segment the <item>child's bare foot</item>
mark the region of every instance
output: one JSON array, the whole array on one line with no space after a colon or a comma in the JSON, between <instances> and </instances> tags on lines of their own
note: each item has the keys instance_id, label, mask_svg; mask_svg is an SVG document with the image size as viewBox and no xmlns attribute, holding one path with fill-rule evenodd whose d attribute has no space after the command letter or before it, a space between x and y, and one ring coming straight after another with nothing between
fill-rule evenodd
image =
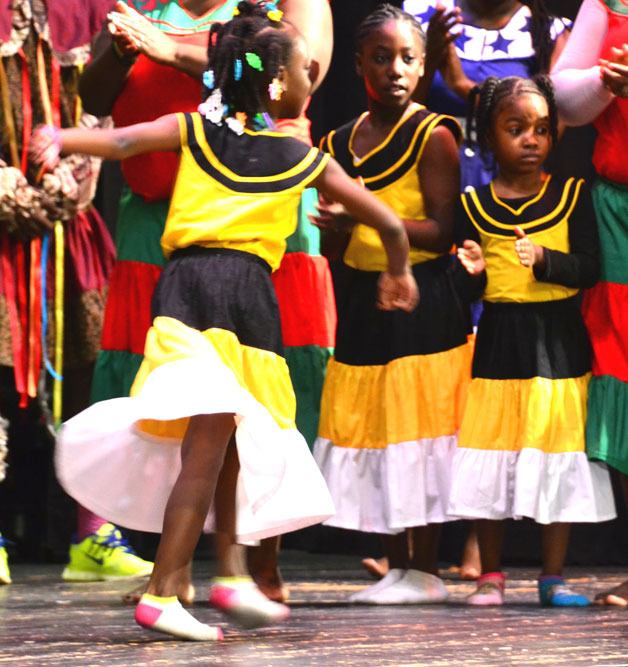
<instances>
[{"instance_id":1,"label":"child's bare foot","mask_svg":"<svg viewBox=\"0 0 628 667\"><path fill-rule=\"evenodd\" d=\"M599 605L603 605L623 607L628 607L628 580L618 586L610 590L597 595L594 600L594 604Z\"/></svg>"},{"instance_id":2,"label":"child's bare foot","mask_svg":"<svg viewBox=\"0 0 628 667\"><path fill-rule=\"evenodd\" d=\"M135 588L123 595L122 602L129 605L137 605L139 602L142 596L146 591L149 582L145 582L145 583ZM190 606L193 604L195 597L195 587L191 584L186 584L181 586L177 596L182 605Z\"/></svg>"},{"instance_id":3,"label":"child's bare foot","mask_svg":"<svg viewBox=\"0 0 628 667\"><path fill-rule=\"evenodd\" d=\"M389 565L387 557L383 557L378 559L370 558L366 558L362 560L362 566L374 577L381 580L389 571Z\"/></svg>"},{"instance_id":4,"label":"child's bare foot","mask_svg":"<svg viewBox=\"0 0 628 667\"><path fill-rule=\"evenodd\" d=\"M285 603L289 598L289 589L284 583L278 568L273 569L275 570L264 572L251 572L251 576L261 592L271 601L279 603Z\"/></svg>"}]
</instances>

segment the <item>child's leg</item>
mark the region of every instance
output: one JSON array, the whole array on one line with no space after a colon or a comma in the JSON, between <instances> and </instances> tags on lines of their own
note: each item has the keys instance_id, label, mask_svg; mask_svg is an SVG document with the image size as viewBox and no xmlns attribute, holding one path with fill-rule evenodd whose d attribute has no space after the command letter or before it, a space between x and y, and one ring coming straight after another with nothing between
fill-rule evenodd
<instances>
[{"instance_id":1,"label":"child's leg","mask_svg":"<svg viewBox=\"0 0 628 667\"><path fill-rule=\"evenodd\" d=\"M176 596L182 585L189 581L189 566L216 490L218 475L223 465L226 449L235 427L233 415L228 414L198 415L191 418L181 447L181 470L171 493L166 507L162 534L147 592L140 600L135 613L136 621L144 627L192 640L210 641L222 638L222 630L200 623L182 608Z\"/></svg>"},{"instance_id":2,"label":"child's leg","mask_svg":"<svg viewBox=\"0 0 628 667\"><path fill-rule=\"evenodd\" d=\"M460 569L460 578L464 580L475 580L481 575L481 561L476 524L474 521L469 522L469 529L466 541L464 546L463 551Z\"/></svg>"},{"instance_id":3,"label":"child's leg","mask_svg":"<svg viewBox=\"0 0 628 667\"><path fill-rule=\"evenodd\" d=\"M413 553L409 568L437 575L438 573L437 563L441 532L441 524L432 524L414 528L412 532L413 540Z\"/></svg>"},{"instance_id":4,"label":"child's leg","mask_svg":"<svg viewBox=\"0 0 628 667\"><path fill-rule=\"evenodd\" d=\"M476 523L483 575L478 578L476 591L467 598L467 604L482 606L497 605L503 604L505 582L505 578L501 570L501 559L504 531L504 521L486 520L478 520Z\"/></svg>"},{"instance_id":5,"label":"child's leg","mask_svg":"<svg viewBox=\"0 0 628 667\"><path fill-rule=\"evenodd\" d=\"M284 586L278 564L278 558L281 539L279 535L261 541L259 546L247 548L247 563L252 576L260 589L269 599L278 602L284 602L288 596L287 587Z\"/></svg>"},{"instance_id":6,"label":"child's leg","mask_svg":"<svg viewBox=\"0 0 628 667\"><path fill-rule=\"evenodd\" d=\"M588 606L589 600L585 597L575 593L567 587L562 576L562 572L569 542L570 524L564 523L555 523L542 526L542 555L543 565L542 574L538 582L539 595L541 603L546 606Z\"/></svg>"},{"instance_id":7,"label":"child's leg","mask_svg":"<svg viewBox=\"0 0 628 667\"><path fill-rule=\"evenodd\" d=\"M229 441L235 428L233 415L229 414L199 415L191 418L183 442L181 452L182 468L167 503L162 534L147 592L152 595L166 597L175 596L181 583L187 580L188 566L191 560L216 490L219 473L222 467Z\"/></svg>"},{"instance_id":8,"label":"child's leg","mask_svg":"<svg viewBox=\"0 0 628 667\"><path fill-rule=\"evenodd\" d=\"M249 576L247 568L245 548L237 542L236 519L236 494L238 474L240 466L235 438L231 438L218 482L215 501L216 524L215 543L218 562L218 575L215 579L210 591L209 602L244 627L251 628L282 621L289 616L289 610L286 606L271 601L264 596Z\"/></svg>"}]
</instances>

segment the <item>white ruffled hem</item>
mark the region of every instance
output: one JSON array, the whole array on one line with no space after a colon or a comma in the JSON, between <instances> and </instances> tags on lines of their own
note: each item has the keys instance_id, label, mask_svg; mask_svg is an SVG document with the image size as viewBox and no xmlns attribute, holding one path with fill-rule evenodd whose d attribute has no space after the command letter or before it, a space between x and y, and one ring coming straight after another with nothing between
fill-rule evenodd
<instances>
[{"instance_id":1,"label":"white ruffled hem","mask_svg":"<svg viewBox=\"0 0 628 667\"><path fill-rule=\"evenodd\" d=\"M302 436L296 429L281 429L265 408L240 385L215 352L166 364L152 371L137 397L119 398L97 403L64 424L57 443L56 456L57 474L66 491L82 505L116 524L143 531L161 533L166 502L180 470L180 449L177 442L144 435L136 429L136 422L145 419L171 420L202 414L235 413L237 422L236 439L241 467L237 491L237 530L240 541L249 542L319 523L335 512L329 492ZM209 513L205 526L206 532L213 528L213 512Z\"/></svg>"},{"instance_id":2,"label":"white ruffled hem","mask_svg":"<svg viewBox=\"0 0 628 667\"><path fill-rule=\"evenodd\" d=\"M324 523L330 526L386 534L399 533L406 528L448 521L447 508L452 460L456 449L457 436L451 435L394 444L382 449L366 449L335 446L330 440L318 437L314 445L314 457L323 473L336 507L336 514Z\"/></svg>"},{"instance_id":3,"label":"white ruffled hem","mask_svg":"<svg viewBox=\"0 0 628 667\"><path fill-rule=\"evenodd\" d=\"M459 447L454 458L449 507L451 518L484 519L496 520L528 517L543 525L558 522L601 522L616 518L615 506L608 470L604 464L589 462L584 452L575 452L547 454L537 449L525 448L520 451L492 451Z\"/></svg>"}]
</instances>

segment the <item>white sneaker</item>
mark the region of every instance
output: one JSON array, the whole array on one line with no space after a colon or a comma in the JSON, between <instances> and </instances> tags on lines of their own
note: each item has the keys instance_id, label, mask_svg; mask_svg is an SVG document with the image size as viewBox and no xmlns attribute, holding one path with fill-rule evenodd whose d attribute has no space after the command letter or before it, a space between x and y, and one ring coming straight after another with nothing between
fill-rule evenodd
<instances>
[{"instance_id":1,"label":"white sneaker","mask_svg":"<svg viewBox=\"0 0 628 667\"><path fill-rule=\"evenodd\" d=\"M364 589L353 594L349 598L349 602L365 604L370 604L369 598L373 595L385 589L398 582L405 575L405 570L396 568L397 569L392 569L378 582Z\"/></svg>"},{"instance_id":2,"label":"white sneaker","mask_svg":"<svg viewBox=\"0 0 628 667\"><path fill-rule=\"evenodd\" d=\"M442 580L437 576L418 570L408 570L401 579L392 585L370 596L367 603L372 604L390 605L399 604L431 604L445 602L448 597L448 593Z\"/></svg>"}]
</instances>

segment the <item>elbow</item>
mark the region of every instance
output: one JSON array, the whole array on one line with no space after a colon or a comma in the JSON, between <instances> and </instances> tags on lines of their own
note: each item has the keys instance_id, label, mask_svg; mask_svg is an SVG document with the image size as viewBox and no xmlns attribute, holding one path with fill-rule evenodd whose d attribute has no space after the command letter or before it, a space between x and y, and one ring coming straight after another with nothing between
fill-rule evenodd
<instances>
[{"instance_id":1,"label":"elbow","mask_svg":"<svg viewBox=\"0 0 628 667\"><path fill-rule=\"evenodd\" d=\"M78 91L84 111L92 115L99 117L104 117L110 115L112 108L112 103L108 100L103 100L101 95L98 94L96 87L90 79L84 75L80 79L78 85Z\"/></svg>"}]
</instances>

